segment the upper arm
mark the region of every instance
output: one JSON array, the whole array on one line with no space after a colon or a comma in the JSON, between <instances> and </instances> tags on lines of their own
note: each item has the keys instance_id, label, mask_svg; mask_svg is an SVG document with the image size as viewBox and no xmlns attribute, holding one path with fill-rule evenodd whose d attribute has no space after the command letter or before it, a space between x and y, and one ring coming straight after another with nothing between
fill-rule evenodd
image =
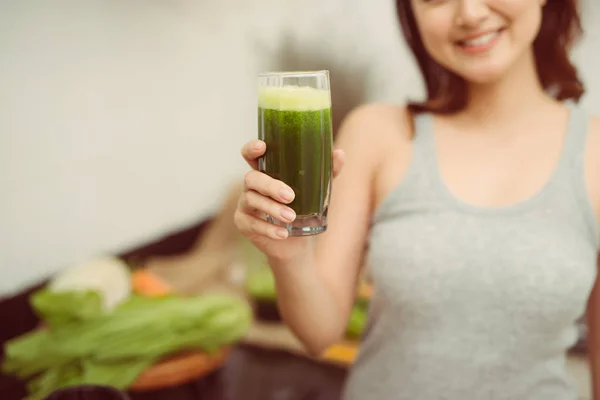
<instances>
[{"instance_id":1,"label":"upper arm","mask_svg":"<svg viewBox=\"0 0 600 400\"><path fill-rule=\"evenodd\" d=\"M353 304L356 287L362 264L374 206L377 175L389 143L389 131L399 132L395 127L399 109L381 105L366 105L356 109L347 116L341 126L336 139L335 147L343 149L345 154L344 166L340 175L334 180L328 217L328 231L317 238L316 260L322 275L335 297L342 313L349 313Z\"/></svg>"},{"instance_id":2,"label":"upper arm","mask_svg":"<svg viewBox=\"0 0 600 400\"><path fill-rule=\"evenodd\" d=\"M597 278L589 299L587 311L588 335L588 346L590 354L590 361L592 368L592 377L594 398L600 398L600 258L599 256ZM590 195L599 225L600 223L600 117L593 117L590 121L590 128L586 158L586 172Z\"/></svg>"},{"instance_id":3,"label":"upper arm","mask_svg":"<svg viewBox=\"0 0 600 400\"><path fill-rule=\"evenodd\" d=\"M588 188L588 194L595 212L598 223L600 225L600 117L591 117L589 125L589 132L586 146L585 163L585 169L586 181Z\"/></svg>"},{"instance_id":4,"label":"upper arm","mask_svg":"<svg viewBox=\"0 0 600 400\"><path fill-rule=\"evenodd\" d=\"M590 296L587 311L587 321L588 331L587 340L590 364L591 364L592 380L594 399L600 398L600 283L598 277ZM600 261L598 267L600 271ZM600 272L598 275L600 279Z\"/></svg>"}]
</instances>

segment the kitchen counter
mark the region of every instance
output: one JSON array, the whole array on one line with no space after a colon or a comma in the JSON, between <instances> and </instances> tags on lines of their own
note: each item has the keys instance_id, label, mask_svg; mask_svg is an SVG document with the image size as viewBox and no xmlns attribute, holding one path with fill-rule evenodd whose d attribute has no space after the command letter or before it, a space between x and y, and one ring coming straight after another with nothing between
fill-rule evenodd
<instances>
[{"instance_id":1,"label":"kitchen counter","mask_svg":"<svg viewBox=\"0 0 600 400\"><path fill-rule=\"evenodd\" d=\"M347 373L345 368L319 363L301 356L278 350L269 350L251 346L241 345L234 348L228 361L224 367L208 376L190 383L167 389L141 393L130 393L131 400L283 400L332 400L339 399ZM580 400L592 400L589 370L585 357L578 355L570 355L568 364L570 371L580 389ZM0 400L21 400L25 394L22 383L0 375Z\"/></svg>"},{"instance_id":2,"label":"kitchen counter","mask_svg":"<svg viewBox=\"0 0 600 400\"><path fill-rule=\"evenodd\" d=\"M240 345L235 347L228 361L224 367L207 377L185 385L150 393L131 393L132 400L271 400L333 400L339 398L347 373L347 369L333 365L326 365L292 353L279 350L270 350L248 345ZM0 346L8 339L34 328L39 322L26 301L29 294L41 286L37 286L10 299L0 299ZM169 255L183 252L191 246L208 222L207 220L198 225L145 247L129 252L122 256L135 258L151 254ZM582 352L569 354L568 368L579 388L581 400L592 400L589 366ZM22 400L25 394L23 383L0 374L0 400ZM3 355L0 347L0 360Z\"/></svg>"}]
</instances>

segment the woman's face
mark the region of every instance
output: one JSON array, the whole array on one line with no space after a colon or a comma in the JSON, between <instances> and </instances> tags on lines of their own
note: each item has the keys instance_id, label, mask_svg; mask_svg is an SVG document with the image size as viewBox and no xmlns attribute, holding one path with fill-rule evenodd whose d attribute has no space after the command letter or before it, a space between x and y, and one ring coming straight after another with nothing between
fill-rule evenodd
<instances>
[{"instance_id":1,"label":"woman's face","mask_svg":"<svg viewBox=\"0 0 600 400\"><path fill-rule=\"evenodd\" d=\"M432 58L445 68L454 72L468 81L479 83L488 83L499 79L516 63L531 53L532 44L538 33L541 24L542 10L546 0L411 0L415 17L425 47Z\"/></svg>"}]
</instances>

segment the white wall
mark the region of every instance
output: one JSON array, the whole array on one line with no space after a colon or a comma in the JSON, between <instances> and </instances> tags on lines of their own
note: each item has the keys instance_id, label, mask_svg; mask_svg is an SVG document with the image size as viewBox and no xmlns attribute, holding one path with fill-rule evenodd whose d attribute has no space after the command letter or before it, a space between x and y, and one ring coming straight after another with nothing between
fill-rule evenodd
<instances>
[{"instance_id":1,"label":"white wall","mask_svg":"<svg viewBox=\"0 0 600 400\"><path fill-rule=\"evenodd\" d=\"M337 96L352 99L402 101L407 94L419 95L421 88L414 66L400 37L391 0L343 0L288 2L273 0L231 0L227 1L185 0L0 0L0 296L21 288L69 264L96 253L124 249L206 216L215 210L228 185L247 170L237 153L242 143L255 136L254 84L257 71L299 65L331 68L334 84L351 83L355 89ZM591 51L591 38L579 55L591 92L586 101L600 113L600 79L592 71L592 61L600 61L598 51Z\"/></svg>"}]
</instances>

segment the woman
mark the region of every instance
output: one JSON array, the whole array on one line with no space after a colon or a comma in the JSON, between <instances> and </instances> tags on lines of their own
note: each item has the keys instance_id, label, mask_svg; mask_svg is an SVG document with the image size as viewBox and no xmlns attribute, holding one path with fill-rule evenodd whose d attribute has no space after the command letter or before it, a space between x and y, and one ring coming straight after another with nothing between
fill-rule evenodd
<instances>
[{"instance_id":1,"label":"woman","mask_svg":"<svg viewBox=\"0 0 600 400\"><path fill-rule=\"evenodd\" d=\"M486 399L570 400L578 397L565 370L565 352L577 339L575 320L588 308L596 399L600 397L599 328L600 292L593 290L596 278L600 212L600 118L587 116L576 104L584 90L567 52L581 30L576 0L399 0L397 5L404 35L418 62L427 86L427 101L402 107L380 104L363 106L348 115L336 139L335 178L328 232L313 239L287 238L287 232L262 220L263 212L289 221L294 216L285 205L294 197L291 188L255 170L248 173L236 213L237 228L268 256L276 280L279 307L288 325L312 353L318 354L342 336L353 301L363 255L368 255L375 291L360 354L350 374L345 397L352 400L417 399L482 400ZM264 143L253 141L242 149L243 156L253 166L266 149Z\"/></svg>"}]
</instances>

